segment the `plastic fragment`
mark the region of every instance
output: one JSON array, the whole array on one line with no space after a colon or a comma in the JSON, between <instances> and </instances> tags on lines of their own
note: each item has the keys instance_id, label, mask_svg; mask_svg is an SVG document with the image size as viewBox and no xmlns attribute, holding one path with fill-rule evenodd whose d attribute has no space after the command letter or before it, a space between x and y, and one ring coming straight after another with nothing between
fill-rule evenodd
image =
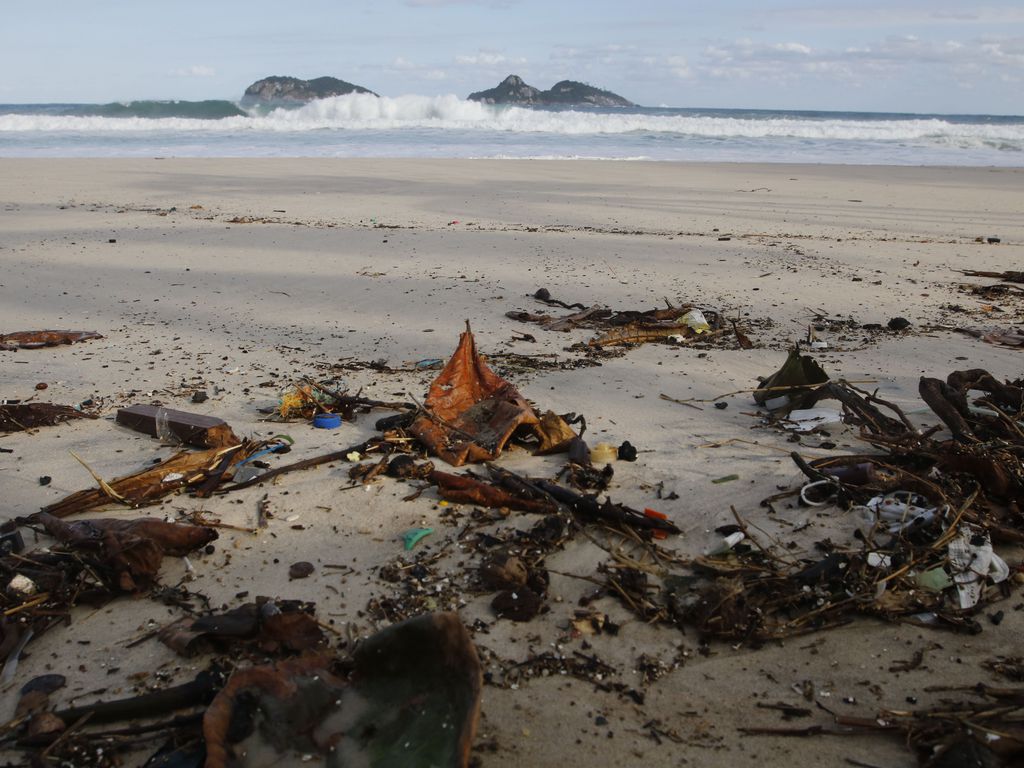
<instances>
[{"instance_id":1,"label":"plastic fragment","mask_svg":"<svg viewBox=\"0 0 1024 768\"><path fill-rule=\"evenodd\" d=\"M403 541L405 550L411 550L425 537L435 532L433 528L415 528L407 531L402 534Z\"/></svg>"}]
</instances>

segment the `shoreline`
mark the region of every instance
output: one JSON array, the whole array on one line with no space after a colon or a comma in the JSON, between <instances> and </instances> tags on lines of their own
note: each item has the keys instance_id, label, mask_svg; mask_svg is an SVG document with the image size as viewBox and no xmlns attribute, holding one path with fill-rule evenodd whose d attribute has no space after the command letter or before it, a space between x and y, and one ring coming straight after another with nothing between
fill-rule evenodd
<instances>
[{"instance_id":1,"label":"shoreline","mask_svg":"<svg viewBox=\"0 0 1024 768\"><path fill-rule=\"evenodd\" d=\"M729 396L727 409L682 407L658 397L705 400L749 388L776 369L819 312L858 324L828 334L820 362L832 376L872 381L880 396L910 410L919 406L918 378L983 367L1000 379L1019 378L1021 352L956 333L955 328L1024 324L1024 306L1008 297L996 312L961 288L963 269L1012 270L1024 262L1024 168L378 159L54 159L0 158L0 333L33 328L76 328L101 332L105 338L71 346L0 353L6 397L100 405L102 418L0 437L0 480L6 495L5 518L26 515L92 482L70 451L106 479L130 472L173 450L112 423L117 406L152 401L224 418L240 436L293 435L292 461L351 446L375 434L375 412L333 431L265 422L262 413L295 378L335 378L373 398L421 397L437 371L416 371L416 361L449 357L468 318L482 353L508 365L508 379L541 408L586 415L589 440L632 443L641 450L638 462L616 462L612 497L639 509L655 505L684 530L670 545L682 557L693 558L716 544L716 528L736 521L730 510L808 553L816 541L848 537L850 517L841 510L793 507L769 517L760 500L799 481L787 433L763 427L748 393ZM615 670L612 680L644 693L643 703L568 676L537 677L514 689L486 685L475 754L484 767L631 764L671 765L840 764L844 758L910 768L914 755L883 734L857 740L741 736L737 727L783 725L757 702L803 703L801 689L843 714L862 715L939 700L929 684L1001 684L980 662L1003 653L1024 627L1017 594L1001 605L1006 619L972 637L860 617L848 626L753 648L716 643L702 651L694 634L644 624L609 596L593 602L621 628L583 639L566 629L589 583L563 574L589 575L608 554L578 542L553 555L550 612L522 625L494 618L487 598L466 594L463 623L484 622L474 638L491 665L556 647L598 655ZM178 516L200 510L229 524L248 527L265 493L275 520L261 535L223 531L213 554L197 556L188 588L208 595L213 605L234 605L240 592L316 601L319 616L360 637L376 628L365 606L389 591L378 570L403 554L399 536L410 527L435 527L418 552L435 553L458 534L431 491L408 503L409 486L389 479L349 492L348 463L293 474L233 498L177 498L140 512L110 508L94 517ZM5 700L30 676L53 670L69 677L60 702L103 687L122 694L191 678L209 659L182 660L154 640L127 649L125 643L180 614L151 600L122 598L99 610L76 609L70 623L32 642ZM690 301L719 310L744 324L756 348L686 348L650 343L589 367L515 367L513 354L556 363L580 361L588 331L546 332L506 317L507 311L538 311L537 288L567 302L642 310ZM852 426L796 446L810 458L864 449ZM513 451L500 460L512 470L553 475L564 460ZM912 322L907 333L865 333L857 329L897 317ZM647 684L637 668L642 654L662 661L668 672ZM190 578L183 563L168 558L161 574L167 585ZM315 563L314 576L291 582L287 565L298 559ZM924 648L926 664L895 674L889 668ZM495 527L530 527L537 519L515 513ZM682 741L650 736L654 719ZM323 563L355 566L342 582ZM345 365L380 360L399 373ZM197 388L212 394L201 406L189 401ZM823 712L797 724L830 724ZM1013 566L1021 551L1000 549ZM160 670L161 681L131 676Z\"/></svg>"}]
</instances>

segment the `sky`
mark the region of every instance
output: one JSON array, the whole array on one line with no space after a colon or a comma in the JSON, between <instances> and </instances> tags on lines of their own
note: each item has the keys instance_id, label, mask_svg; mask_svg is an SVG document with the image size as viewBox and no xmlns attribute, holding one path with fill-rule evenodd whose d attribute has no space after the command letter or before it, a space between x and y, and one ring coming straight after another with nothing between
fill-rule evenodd
<instances>
[{"instance_id":1,"label":"sky","mask_svg":"<svg viewBox=\"0 0 1024 768\"><path fill-rule=\"evenodd\" d=\"M384 96L466 94L491 87L513 72L542 90L564 78L612 90L641 105L652 106L1024 115L1024 0L973 3L962 0L701 0L614 1L610 0L383 0L374 2L229 0L177 0L168 4L133 0L5 0L0 35L0 103L105 102L145 99L239 99L247 85L268 75L333 76L362 85Z\"/></svg>"}]
</instances>

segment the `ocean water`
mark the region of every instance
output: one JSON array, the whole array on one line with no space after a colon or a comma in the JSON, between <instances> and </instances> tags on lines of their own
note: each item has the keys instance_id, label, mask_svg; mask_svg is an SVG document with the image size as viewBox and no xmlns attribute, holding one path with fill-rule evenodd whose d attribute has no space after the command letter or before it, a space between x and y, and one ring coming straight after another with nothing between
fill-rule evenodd
<instances>
[{"instance_id":1,"label":"ocean water","mask_svg":"<svg viewBox=\"0 0 1024 768\"><path fill-rule=\"evenodd\" d=\"M908 165L1024 166L1024 116L940 115L675 108L530 108L486 105L450 96L404 96L393 98L354 94L316 101L296 108L244 109L231 101L147 101L100 105L76 104L0 105L0 157L383 157L482 158L598 158L615 160L777 162Z\"/></svg>"}]
</instances>

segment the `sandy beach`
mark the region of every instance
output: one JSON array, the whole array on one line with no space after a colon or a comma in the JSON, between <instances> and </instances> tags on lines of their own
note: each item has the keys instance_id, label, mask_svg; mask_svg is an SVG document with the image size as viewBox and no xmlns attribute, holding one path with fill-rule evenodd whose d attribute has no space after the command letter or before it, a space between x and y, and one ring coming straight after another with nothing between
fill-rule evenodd
<instances>
[{"instance_id":1,"label":"sandy beach","mask_svg":"<svg viewBox=\"0 0 1024 768\"><path fill-rule=\"evenodd\" d=\"M152 158L148 159L0 159L0 333L49 328L97 331L103 339L38 350L0 351L4 398L91 405L101 418L0 436L0 518L24 517L94 482L73 453L104 479L127 475L176 450L113 423L117 408L150 402L223 418L240 437L295 439L287 461L313 457L370 439L384 410L361 415L334 431L265 420L284 388L306 376L381 400L421 400L437 372L415 364L452 355L468 320L481 353L540 410L585 415L588 442L633 443L639 459L615 462L610 496L636 509L656 508L679 526L683 534L658 543L686 560L718 546L717 527L743 519L765 536L810 554L816 541L849 541L854 523L843 509L781 503L772 515L759 502L804 480L788 454L797 448L806 459L871 450L851 424L799 438L766 424L749 391L780 366L817 316L856 322L819 335L828 345L814 354L829 375L862 382L927 426L938 423L918 397L918 378L981 367L1003 381L1021 378L1022 351L957 332L1024 325L1021 299L987 301L965 292L962 270L1015 271L1024 261L1024 169L647 163L643 162ZM581 536L549 556L548 612L522 624L495 617L487 594L459 593L461 575L480 561L456 539L473 512L440 503L433 488L409 502L410 484L384 477L352 490L348 462L336 462L225 496L200 499L178 494L140 512L112 506L88 516L182 518L201 509L209 519L249 530L264 498L274 517L258 534L223 528L212 553L165 560L160 581L206 595L212 608L237 606L240 593L314 601L334 643L367 636L386 624L367 607L399 589L381 578L381 568L404 555L401 532L421 526L435 529L412 554L435 553L456 597L438 588L437 608L457 610L479 649L485 674L543 652L594 655L610 668L603 685L557 673L502 686L486 676L473 758L483 767L558 766L917 765L897 735L800 738L743 734L738 727L830 726L833 713L871 718L880 710L937 704L946 694L924 690L934 685L1006 684L981 662L1018 653L1024 610L1018 591L976 616L984 631L972 636L862 616L843 627L764 644L701 642L695 633L645 623L610 595L589 603L612 619L618 631L582 636L570 624L608 553ZM3 721L12 718L20 684L38 674L60 672L68 682L52 699L60 706L121 697L193 678L210 658L181 659L154 639L133 643L182 612L144 597L122 597L98 609L76 607L69 622L32 641L3 692ZM574 346L594 336L584 328L552 333L507 317L511 311L563 313L532 298L541 287L565 303L642 310L693 302L739 322L754 347L649 343L597 360ZM565 459L511 450L499 464L521 474L553 477ZM515 511L487 529L530 528L537 519ZM808 706L810 715L790 722L762 703ZM141 741L125 765L141 765L160 743ZM289 564L313 562L310 578L289 579ZM642 668L655 658L665 673L648 682ZM906 332L884 330L896 316L911 322ZM28 549L53 543L26 530ZM924 660L906 671L891 671L919 652ZM1022 551L999 546L1012 569Z\"/></svg>"}]
</instances>

